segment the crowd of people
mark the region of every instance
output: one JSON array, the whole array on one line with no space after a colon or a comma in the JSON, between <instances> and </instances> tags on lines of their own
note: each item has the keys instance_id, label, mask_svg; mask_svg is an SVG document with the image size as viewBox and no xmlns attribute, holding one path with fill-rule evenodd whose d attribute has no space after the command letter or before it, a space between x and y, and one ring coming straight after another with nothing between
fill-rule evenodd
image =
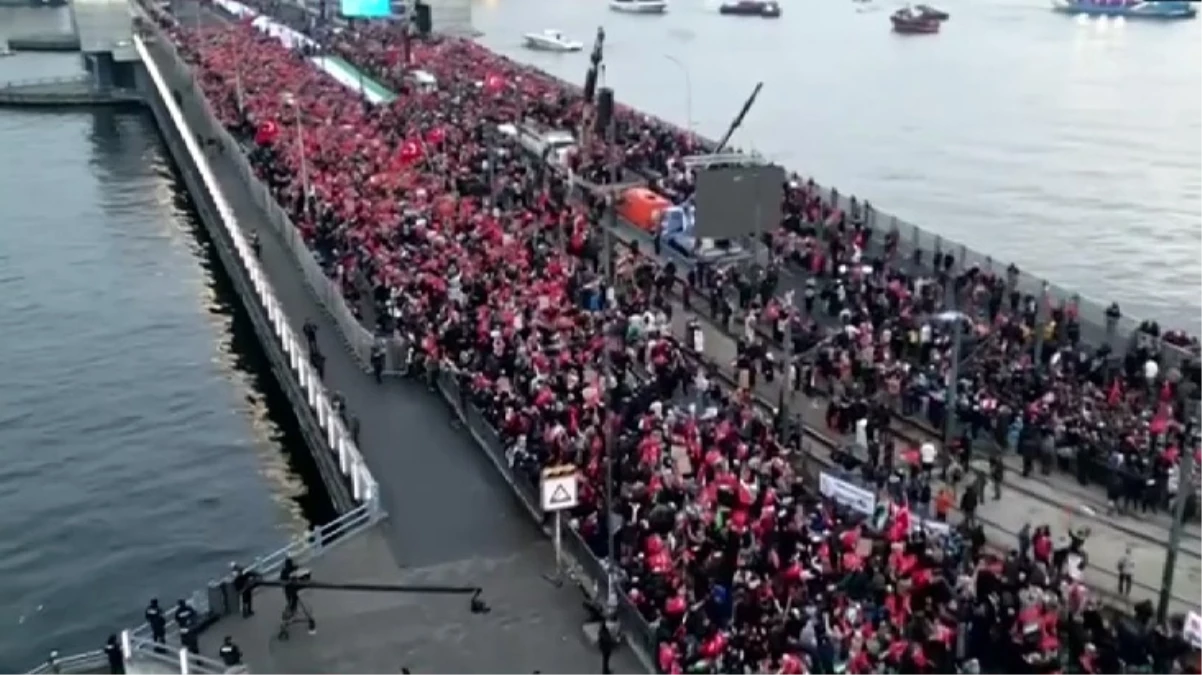
<instances>
[{"instance_id":1,"label":"crowd of people","mask_svg":"<svg viewBox=\"0 0 1202 675\"><path fill-rule=\"evenodd\" d=\"M807 490L798 463L802 442L749 402L747 389L724 389L669 328L675 272L645 260L622 259L611 276L602 270L597 221L602 202L575 199L562 179L495 135L496 124L530 119L554 128L574 128L590 110L578 93L462 39L402 39L393 24L371 24L322 36L323 44L400 94L395 104L373 105L272 38L243 23L219 27L170 25L170 32L224 125L247 141L251 161L362 317L410 339L424 368L454 374L463 393L498 430L514 468L533 478L543 467L571 463L581 468L580 506L572 513L574 526L601 558L609 552L605 512L618 514L614 545L625 593L655 632L658 666L664 672L975 672L987 667L1017 672L1180 671L1192 653L1178 635L1151 620L1146 607L1129 619L1105 613L1076 575L1086 557L1079 538L1057 548L1043 528L1035 536L1041 544L995 552L969 517L960 527L933 527L909 504L907 491L883 489L871 507ZM865 374L946 360L947 329L918 319L938 307L948 276L920 277L892 268L840 270L857 262L856 225L833 223L831 230L790 255L827 258L809 269L833 270L809 300L844 321L820 374L830 380L875 382ZM615 145L595 139L581 146L579 169L621 163L632 171L679 175L673 160L694 151L694 139L620 107ZM741 316L767 310L778 341L788 332L806 348L818 342L815 322L768 278L748 281L736 300ZM615 503L604 503L606 459L612 460ZM435 77L435 87L408 78L409 62Z\"/></svg>"}]
</instances>

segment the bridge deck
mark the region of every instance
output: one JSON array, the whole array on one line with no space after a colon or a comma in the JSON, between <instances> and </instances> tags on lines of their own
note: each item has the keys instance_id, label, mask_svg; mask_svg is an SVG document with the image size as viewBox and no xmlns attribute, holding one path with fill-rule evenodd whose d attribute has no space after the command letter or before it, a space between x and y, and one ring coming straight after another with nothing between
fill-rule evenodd
<instances>
[{"instance_id":1,"label":"bridge deck","mask_svg":"<svg viewBox=\"0 0 1202 675\"><path fill-rule=\"evenodd\" d=\"M483 597L492 608L489 614L471 614L467 596L423 595L377 592L304 590L301 599L316 621L316 634L308 634L305 624L290 624L288 638L280 638L281 616L284 606L283 590L269 588L256 593L255 615L246 619L236 616L223 619L205 632L202 653L214 654L226 634L243 650L245 664L253 673L340 672L398 672L402 666L418 672L585 672L599 666L599 659L580 662L575 645L581 638L579 622L559 622L557 613L544 613L539 607L563 602L558 590L532 573L522 552L478 557L401 570L390 551L386 521L318 557L308 566L315 581L393 584L447 585L478 584L486 589Z\"/></svg>"},{"instance_id":2,"label":"bridge deck","mask_svg":"<svg viewBox=\"0 0 1202 675\"><path fill-rule=\"evenodd\" d=\"M360 448L380 486L381 500L390 517L368 537L322 561L314 575L329 575L331 581L437 579L440 583L483 586L495 610L486 618L467 616L466 601L357 595L318 597L313 600L318 615L327 614L331 637L312 642L310 655L291 657L277 647L259 650L251 643L269 634L248 632L243 646L251 672L291 671L390 672L406 657L414 670L449 672L592 671L600 659L581 629L588 617L573 586L557 589L544 579L553 565L552 545L521 508L510 489L469 436L452 428L445 403L409 382L376 383L359 367L338 337L337 328L306 287L284 242L280 241L240 176L231 156L210 148L209 157L221 190L248 235L257 231L262 245L261 262L298 335L306 317L317 323L319 348L326 357L325 383L344 397L349 411L361 420ZM623 650L613 665L622 672L642 672L633 656ZM225 630L220 623L207 637L201 653L212 655ZM198 101L185 97L181 106L191 119L202 119ZM279 614L264 604L264 617L274 624ZM406 616L416 616L414 626L400 624ZM309 637L293 635L298 644Z\"/></svg>"}]
</instances>

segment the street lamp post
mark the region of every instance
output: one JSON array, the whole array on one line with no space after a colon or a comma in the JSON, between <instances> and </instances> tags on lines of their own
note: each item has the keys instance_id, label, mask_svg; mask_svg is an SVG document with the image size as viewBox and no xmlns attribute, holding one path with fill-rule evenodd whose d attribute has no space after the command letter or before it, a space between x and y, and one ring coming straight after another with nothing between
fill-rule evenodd
<instances>
[{"instance_id":1,"label":"street lamp post","mask_svg":"<svg viewBox=\"0 0 1202 675\"><path fill-rule=\"evenodd\" d=\"M663 57L670 62L674 64L681 70L684 80L686 100L686 118L687 128L689 132L693 132L692 95L691 75L688 67L679 59L669 54L664 53Z\"/></svg>"},{"instance_id":2,"label":"street lamp post","mask_svg":"<svg viewBox=\"0 0 1202 675\"><path fill-rule=\"evenodd\" d=\"M1178 469L1178 489L1172 512L1173 518L1162 575L1162 581L1157 604L1157 618L1160 623L1165 622L1169 612L1169 606L1173 597L1172 592L1176 564L1188 501L1199 494L1193 475L1195 470L1194 463L1193 439L1196 421L1191 417L1186 427L1185 435L1186 439ZM1186 405L1186 401L1182 400L1179 405Z\"/></svg>"},{"instance_id":3,"label":"street lamp post","mask_svg":"<svg viewBox=\"0 0 1202 675\"><path fill-rule=\"evenodd\" d=\"M302 186L303 206L306 213L310 210L309 202L310 190L310 185L304 141L303 122L299 103L291 93L286 93L284 100L285 104L292 107L295 117L295 122Z\"/></svg>"},{"instance_id":4,"label":"street lamp post","mask_svg":"<svg viewBox=\"0 0 1202 675\"><path fill-rule=\"evenodd\" d=\"M614 463L616 448L616 436L620 430L621 418L612 408L616 403L606 390L604 435L605 455L605 523L607 542L605 620L610 621L616 617L618 599L617 594L618 576L617 572L616 535L613 524L614 510ZM617 210L617 192L611 192L608 207L609 227L603 227L603 253L606 299L602 306L607 314L612 311L608 295L615 292L614 287L616 274L614 256L614 246L612 230L616 226ZM603 371L607 389L613 373L611 350L613 346L610 341L618 338L611 335L606 338L603 354ZM612 118L606 128L607 139L612 148L617 132ZM619 181L619 167L615 164L611 170L611 188Z\"/></svg>"},{"instance_id":5,"label":"street lamp post","mask_svg":"<svg viewBox=\"0 0 1202 675\"><path fill-rule=\"evenodd\" d=\"M945 420L943 444L945 453L955 437L956 428L956 401L958 397L958 384L964 322L970 319L964 313L957 310L950 310L937 314L934 318L939 322L953 326L953 340L949 378L947 385L945 399Z\"/></svg>"}]
</instances>

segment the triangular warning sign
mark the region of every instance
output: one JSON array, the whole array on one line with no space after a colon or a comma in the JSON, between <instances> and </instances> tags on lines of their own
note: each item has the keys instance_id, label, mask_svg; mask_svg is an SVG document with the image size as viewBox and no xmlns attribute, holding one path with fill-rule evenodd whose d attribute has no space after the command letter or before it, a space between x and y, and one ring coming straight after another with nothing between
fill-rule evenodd
<instances>
[{"instance_id":1,"label":"triangular warning sign","mask_svg":"<svg viewBox=\"0 0 1202 675\"><path fill-rule=\"evenodd\" d=\"M568 490L562 485L556 485L549 498L548 503L552 505L570 504L572 501L572 497Z\"/></svg>"}]
</instances>

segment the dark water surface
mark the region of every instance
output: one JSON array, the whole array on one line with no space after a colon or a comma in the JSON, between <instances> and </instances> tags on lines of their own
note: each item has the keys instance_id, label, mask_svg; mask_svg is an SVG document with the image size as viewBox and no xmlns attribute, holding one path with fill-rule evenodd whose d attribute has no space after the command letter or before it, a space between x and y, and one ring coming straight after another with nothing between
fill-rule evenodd
<instances>
[{"instance_id":1,"label":"dark water surface","mask_svg":"<svg viewBox=\"0 0 1202 675\"><path fill-rule=\"evenodd\" d=\"M313 471L284 400L265 370L253 334L209 248L184 190L148 114L103 112L29 113L0 110L0 429L0 672L23 671L57 648L63 654L99 647L110 632L139 621L145 600L153 594L168 604L223 572L230 560L252 558L281 546L309 520L330 517L325 494L308 495L301 478ZM22 56L0 60L0 80L73 72L74 57ZM0 22L22 14L1 9Z\"/></svg>"}]
</instances>

